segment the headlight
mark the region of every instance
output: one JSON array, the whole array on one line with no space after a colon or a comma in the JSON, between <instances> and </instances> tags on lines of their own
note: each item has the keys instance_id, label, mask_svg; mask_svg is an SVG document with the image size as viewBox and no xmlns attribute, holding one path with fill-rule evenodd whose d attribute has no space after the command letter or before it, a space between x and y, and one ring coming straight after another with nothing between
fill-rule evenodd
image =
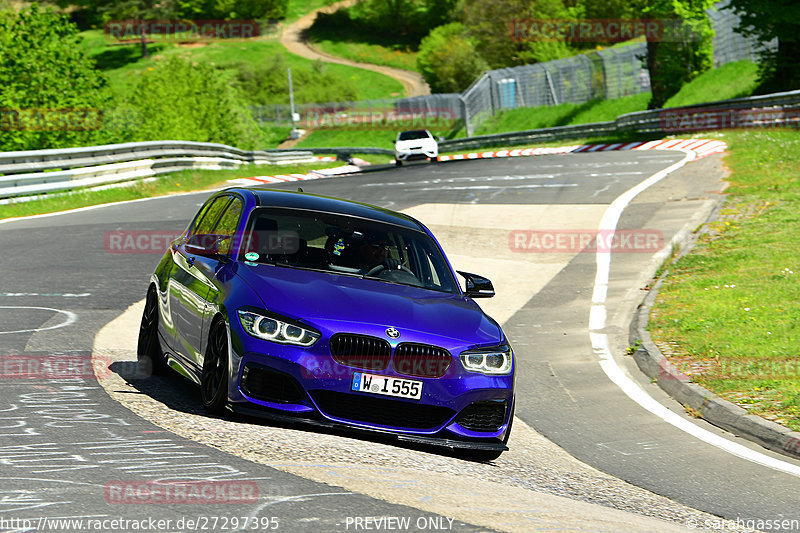
<instances>
[{"instance_id":1,"label":"headlight","mask_svg":"<svg viewBox=\"0 0 800 533\"><path fill-rule=\"evenodd\" d=\"M460 357L462 364L466 370L479 373L500 375L510 373L512 368L513 356L513 352L510 346L506 345L496 347L473 350L469 350L461 353Z\"/></svg>"},{"instance_id":2,"label":"headlight","mask_svg":"<svg viewBox=\"0 0 800 533\"><path fill-rule=\"evenodd\" d=\"M261 339L279 343L306 346L310 346L321 337L320 333L305 326L279 319L275 317L240 309L238 315L242 326L248 334Z\"/></svg>"}]
</instances>

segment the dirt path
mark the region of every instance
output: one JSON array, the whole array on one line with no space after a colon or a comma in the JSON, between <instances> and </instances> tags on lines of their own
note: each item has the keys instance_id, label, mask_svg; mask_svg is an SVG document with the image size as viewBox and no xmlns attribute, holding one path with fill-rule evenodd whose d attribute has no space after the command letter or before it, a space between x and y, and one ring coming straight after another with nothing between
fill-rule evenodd
<instances>
[{"instance_id":1,"label":"dirt path","mask_svg":"<svg viewBox=\"0 0 800 533\"><path fill-rule=\"evenodd\" d=\"M305 36L305 32L313 23L318 12L331 13L342 7L346 7L355 4L357 0L344 0L325 7L312 11L284 29L280 36L280 40L284 47L290 52L312 60L319 59L326 62L336 63L366 69L386 75L400 81L403 85L406 96L414 96L430 94L430 88L419 73L404 70L385 66L357 62L328 54L313 47Z\"/></svg>"}]
</instances>

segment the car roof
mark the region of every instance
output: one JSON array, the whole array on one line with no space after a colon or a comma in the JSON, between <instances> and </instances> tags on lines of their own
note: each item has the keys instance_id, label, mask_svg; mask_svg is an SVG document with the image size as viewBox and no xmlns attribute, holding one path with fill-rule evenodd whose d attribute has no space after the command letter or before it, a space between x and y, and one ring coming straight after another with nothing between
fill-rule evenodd
<instances>
[{"instance_id":1,"label":"car roof","mask_svg":"<svg viewBox=\"0 0 800 533\"><path fill-rule=\"evenodd\" d=\"M256 187L236 187L227 190L232 192L237 191L241 193L247 191L255 196L257 207L278 207L316 211L353 216L389 223L420 231L424 231L420 223L415 219L407 215L368 204L296 191L279 190Z\"/></svg>"}]
</instances>

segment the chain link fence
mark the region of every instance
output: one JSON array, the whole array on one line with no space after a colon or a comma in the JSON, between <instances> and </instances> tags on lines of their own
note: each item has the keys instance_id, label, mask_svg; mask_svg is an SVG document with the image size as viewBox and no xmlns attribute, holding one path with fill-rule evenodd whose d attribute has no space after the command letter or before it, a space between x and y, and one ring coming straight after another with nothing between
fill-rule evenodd
<instances>
[{"instance_id":1,"label":"chain link fence","mask_svg":"<svg viewBox=\"0 0 800 533\"><path fill-rule=\"evenodd\" d=\"M505 109L546 106L568 103L583 103L595 99L613 99L650 91L650 79L646 65L647 47L645 42L624 46L604 49L555 61L487 71L462 93L438 94L408 98L297 105L300 120L296 127L313 129L338 128L362 128L367 124L374 128L398 131L404 129L427 129L445 131L457 126L464 126L469 137L482 121ZM724 8L729 0L724 0L708 11L715 34L713 42L715 67L743 59L757 60L760 50L776 47L776 42L763 45L734 31L740 20L733 12ZM287 105L253 106L253 114L260 123L291 124L291 114Z\"/></svg>"},{"instance_id":2,"label":"chain link fence","mask_svg":"<svg viewBox=\"0 0 800 533\"><path fill-rule=\"evenodd\" d=\"M777 49L777 39L763 44L751 38L745 37L735 31L741 21L733 11L725 8L729 4L729 0L716 3L712 9L706 10L716 34L713 39L714 59L714 66L718 67L731 62L747 59L757 61L762 51Z\"/></svg>"}]
</instances>

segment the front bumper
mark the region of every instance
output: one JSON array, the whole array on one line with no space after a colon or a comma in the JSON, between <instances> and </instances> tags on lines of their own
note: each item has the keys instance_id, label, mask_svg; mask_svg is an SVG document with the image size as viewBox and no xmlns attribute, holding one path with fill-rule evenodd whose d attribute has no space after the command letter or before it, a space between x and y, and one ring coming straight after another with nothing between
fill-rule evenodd
<instances>
[{"instance_id":1,"label":"front bumper","mask_svg":"<svg viewBox=\"0 0 800 533\"><path fill-rule=\"evenodd\" d=\"M279 345L247 337L244 341L246 352L232 350L229 395L231 409L236 412L274 419L394 435L399 440L457 448L504 450L513 414L513 395L514 373L504 376L489 376L464 370L456 355L445 375L439 378L427 378L399 374L390 366L383 370L364 370L337 363L329 353L327 345L323 343L311 350L289 345ZM423 393L420 401L375 395L350 390L355 371L421 381Z\"/></svg>"},{"instance_id":2,"label":"front bumper","mask_svg":"<svg viewBox=\"0 0 800 533\"><path fill-rule=\"evenodd\" d=\"M395 151L395 159L401 161L423 160L428 159L433 160L438 158L438 149L414 149L410 150Z\"/></svg>"}]
</instances>

